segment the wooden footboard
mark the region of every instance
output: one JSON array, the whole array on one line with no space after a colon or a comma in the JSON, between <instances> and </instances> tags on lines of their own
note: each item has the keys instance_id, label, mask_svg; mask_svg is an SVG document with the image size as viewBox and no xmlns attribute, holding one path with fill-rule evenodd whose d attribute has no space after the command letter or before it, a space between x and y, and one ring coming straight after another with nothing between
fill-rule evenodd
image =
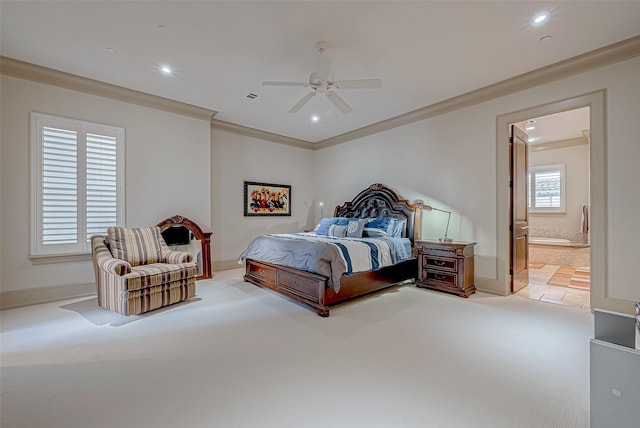
<instances>
[{"instance_id":1,"label":"wooden footboard","mask_svg":"<svg viewBox=\"0 0 640 428\"><path fill-rule=\"evenodd\" d=\"M244 280L259 286L265 287L315 310L321 317L329 317L330 306L389 287L406 280L414 278L417 271L416 259L411 259L393 266L389 266L377 271L367 272L342 277L341 282L340 292L336 293L334 289L328 285L328 279L323 276L265 262L247 259Z\"/></svg>"}]
</instances>

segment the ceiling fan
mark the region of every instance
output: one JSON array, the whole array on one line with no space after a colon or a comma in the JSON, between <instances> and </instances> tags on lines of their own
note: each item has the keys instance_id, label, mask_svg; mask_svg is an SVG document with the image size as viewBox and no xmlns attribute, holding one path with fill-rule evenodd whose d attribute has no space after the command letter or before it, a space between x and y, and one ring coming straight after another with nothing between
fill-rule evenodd
<instances>
[{"instance_id":1,"label":"ceiling fan","mask_svg":"<svg viewBox=\"0 0 640 428\"><path fill-rule=\"evenodd\" d=\"M308 82L297 82L263 81L261 85L268 86L298 86L311 88L311 91L301 98L289 111L291 113L296 113L315 96L319 93L325 95L334 106L344 114L349 114L354 110L334 91L338 89L371 89L380 88L382 83L380 79L365 79L345 80L335 81L329 73L330 65L330 60L322 56L328 45L326 41L319 41L314 45L324 60L319 65L319 70L310 74Z\"/></svg>"}]
</instances>

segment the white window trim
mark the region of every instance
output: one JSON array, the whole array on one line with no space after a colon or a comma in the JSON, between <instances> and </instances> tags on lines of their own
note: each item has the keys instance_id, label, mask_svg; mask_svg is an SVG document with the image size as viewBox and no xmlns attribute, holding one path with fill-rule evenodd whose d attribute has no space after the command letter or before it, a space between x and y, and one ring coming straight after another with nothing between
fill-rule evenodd
<instances>
[{"instance_id":1,"label":"white window trim","mask_svg":"<svg viewBox=\"0 0 640 428\"><path fill-rule=\"evenodd\" d=\"M549 213L566 213L566 173L565 175L566 168L565 164L558 164L554 165L549 165L530 167L528 172L532 177L534 173L540 172L553 171L560 171L560 207L536 207L534 202L528 209L530 213L538 214ZM532 186L530 190L532 200L535 199L535 191Z\"/></svg>"},{"instance_id":2,"label":"white window trim","mask_svg":"<svg viewBox=\"0 0 640 428\"><path fill-rule=\"evenodd\" d=\"M117 209L116 214L117 224L124 224L125 216L125 196L124 192L125 174L125 132L124 128L32 112L31 117L31 167L30 176L31 180L30 235L30 257L34 259L45 259L51 257L72 258L88 254L91 250L90 243L85 241L86 229L86 221L84 216L80 215L78 221L78 242L74 244L50 244L46 246L42 244L42 166L43 146L42 141L43 127L48 126L78 131L78 150L79 166L84 165L86 149L86 133L93 133L116 137L116 168L117 184L116 191ZM86 202L83 189L78 194L79 213L84 213ZM83 187L86 180L86 171L78 172L78 188Z\"/></svg>"}]
</instances>

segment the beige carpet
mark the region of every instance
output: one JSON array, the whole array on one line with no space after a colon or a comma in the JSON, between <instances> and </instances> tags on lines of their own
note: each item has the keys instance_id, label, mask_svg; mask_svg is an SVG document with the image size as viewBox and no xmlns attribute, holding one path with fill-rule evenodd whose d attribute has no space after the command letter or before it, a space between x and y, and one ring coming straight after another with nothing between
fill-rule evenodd
<instances>
[{"instance_id":1,"label":"beige carpet","mask_svg":"<svg viewBox=\"0 0 640 428\"><path fill-rule=\"evenodd\" d=\"M39 427L83 428L206 427L243 428L268 427L440 427L507 428L589 427L588 345L594 320L589 312L512 296L504 297L478 293L466 299L408 285L337 307L326 319L279 296L242 281L241 270L220 272L211 280L198 282L198 297L180 305L127 320L94 310L92 297L1 311L1 424L2 428Z\"/></svg>"}]
</instances>

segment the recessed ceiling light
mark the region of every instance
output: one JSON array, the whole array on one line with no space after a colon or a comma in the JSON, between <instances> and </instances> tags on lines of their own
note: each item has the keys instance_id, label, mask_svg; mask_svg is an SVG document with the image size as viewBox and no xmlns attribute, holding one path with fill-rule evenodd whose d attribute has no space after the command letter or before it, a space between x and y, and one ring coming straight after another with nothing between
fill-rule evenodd
<instances>
[{"instance_id":1,"label":"recessed ceiling light","mask_svg":"<svg viewBox=\"0 0 640 428\"><path fill-rule=\"evenodd\" d=\"M525 129L528 130L532 130L536 128L534 125L527 125Z\"/></svg>"},{"instance_id":2,"label":"recessed ceiling light","mask_svg":"<svg viewBox=\"0 0 640 428\"><path fill-rule=\"evenodd\" d=\"M545 22L546 22L550 15L546 12L540 12L533 16L533 17L530 22L534 25L539 25Z\"/></svg>"},{"instance_id":3,"label":"recessed ceiling light","mask_svg":"<svg viewBox=\"0 0 640 428\"><path fill-rule=\"evenodd\" d=\"M160 69L163 73L168 75L172 74L172 68L166 65L162 65L160 68Z\"/></svg>"},{"instance_id":4,"label":"recessed ceiling light","mask_svg":"<svg viewBox=\"0 0 640 428\"><path fill-rule=\"evenodd\" d=\"M314 114L314 115L311 116L312 123L313 122L317 122L321 119L320 118L319 116Z\"/></svg>"},{"instance_id":5,"label":"recessed ceiling light","mask_svg":"<svg viewBox=\"0 0 640 428\"><path fill-rule=\"evenodd\" d=\"M543 43L551 41L552 37L553 36L547 35L545 35L539 39L539 42Z\"/></svg>"}]
</instances>

